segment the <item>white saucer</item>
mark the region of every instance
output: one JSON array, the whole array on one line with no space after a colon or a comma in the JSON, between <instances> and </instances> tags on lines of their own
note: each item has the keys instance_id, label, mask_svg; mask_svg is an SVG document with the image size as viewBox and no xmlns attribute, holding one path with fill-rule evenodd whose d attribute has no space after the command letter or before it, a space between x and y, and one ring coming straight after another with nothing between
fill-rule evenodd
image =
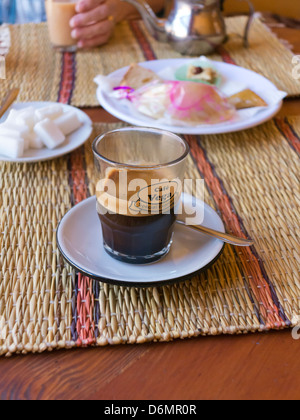
<instances>
[{"instance_id":1,"label":"white saucer","mask_svg":"<svg viewBox=\"0 0 300 420\"><path fill-rule=\"evenodd\" d=\"M223 123L210 125L188 126L178 126L165 124L144 115L136 111L128 105L128 101L121 101L108 95L102 90L100 85L97 90L97 98L102 107L112 115L132 125L139 126L153 127L181 134L192 135L206 135L228 133L244 130L255 127L273 118L281 109L283 102L273 104L269 93L279 92L274 84L264 77L257 73L238 66L216 61L211 61L212 65L222 76L226 81L245 86L260 95L269 106L262 108L259 112L254 115L250 115L243 113L246 111L238 111L239 118L235 121L231 121ZM157 73L170 68L176 69L189 63L191 59L182 58L178 59L172 59L156 60L140 63L140 65ZM125 67L110 74L107 78L112 81L122 79L129 67Z\"/></svg>"},{"instance_id":2,"label":"white saucer","mask_svg":"<svg viewBox=\"0 0 300 420\"><path fill-rule=\"evenodd\" d=\"M71 152L83 145L90 136L92 132L92 121L83 111L69 105L62 104L65 111L71 110L75 110L80 120L83 124L80 128L66 138L65 142L57 148L52 150L47 148L39 149L30 149L26 150L23 157L18 159L13 159L0 155L0 161L19 163L30 163L55 159ZM17 103L13 104L0 120L1 124L5 121L11 109L20 110L29 107L36 109L44 107L54 103L50 102L28 102L26 103Z\"/></svg>"},{"instance_id":3,"label":"white saucer","mask_svg":"<svg viewBox=\"0 0 300 420\"><path fill-rule=\"evenodd\" d=\"M201 233L181 225L176 224L173 243L169 254L157 262L145 265L136 265L120 262L108 255L104 249L102 239L102 230L96 210L96 198L92 197L74 206L64 217L57 228L57 241L59 249L67 262L77 270L88 277L102 282L125 286L146 287L164 285L186 280L190 278L211 266L219 258L225 246L222 241L206 236ZM195 204L202 209L204 204L204 220L203 225L224 232L225 230L222 220L212 208L197 199ZM194 199L191 195L183 194L184 205L191 207Z\"/></svg>"}]
</instances>

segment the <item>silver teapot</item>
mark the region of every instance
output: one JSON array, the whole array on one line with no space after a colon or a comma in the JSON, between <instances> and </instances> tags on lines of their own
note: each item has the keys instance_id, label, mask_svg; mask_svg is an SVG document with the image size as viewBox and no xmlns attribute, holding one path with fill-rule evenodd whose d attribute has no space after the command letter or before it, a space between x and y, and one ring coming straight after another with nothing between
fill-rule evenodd
<instances>
[{"instance_id":1,"label":"silver teapot","mask_svg":"<svg viewBox=\"0 0 300 420\"><path fill-rule=\"evenodd\" d=\"M173 48L182 54L193 55L209 54L226 41L227 37L225 21L222 12L224 0L172 0L172 6L170 14L166 19L158 18L148 4L143 0L123 0L135 6L141 15L149 32L156 40L169 43ZM248 38L249 30L254 13L254 9L250 0L241 0L247 2L250 8L249 18L243 36L245 48L249 45Z\"/></svg>"}]
</instances>

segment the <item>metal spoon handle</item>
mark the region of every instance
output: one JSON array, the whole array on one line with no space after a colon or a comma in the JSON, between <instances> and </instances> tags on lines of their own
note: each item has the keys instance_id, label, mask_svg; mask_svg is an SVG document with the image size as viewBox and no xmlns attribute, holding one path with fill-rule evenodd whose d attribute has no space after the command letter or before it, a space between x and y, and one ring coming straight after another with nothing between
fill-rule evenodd
<instances>
[{"instance_id":1,"label":"metal spoon handle","mask_svg":"<svg viewBox=\"0 0 300 420\"><path fill-rule=\"evenodd\" d=\"M186 225L183 221L177 220L177 223L183 225L192 229L197 230L203 233L221 240L224 242L237 246L247 247L248 246L252 246L254 242L254 241L236 237L230 234L225 233L213 230L214 229L207 228L200 225Z\"/></svg>"}]
</instances>

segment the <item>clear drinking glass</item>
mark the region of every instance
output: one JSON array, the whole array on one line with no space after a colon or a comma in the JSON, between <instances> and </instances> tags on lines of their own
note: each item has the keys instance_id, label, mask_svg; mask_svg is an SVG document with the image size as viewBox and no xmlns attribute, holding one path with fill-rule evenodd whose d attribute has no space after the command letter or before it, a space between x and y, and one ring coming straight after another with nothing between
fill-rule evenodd
<instances>
[{"instance_id":1,"label":"clear drinking glass","mask_svg":"<svg viewBox=\"0 0 300 420\"><path fill-rule=\"evenodd\" d=\"M72 52L76 51L77 47L77 40L73 39L71 35L72 30L70 26L70 21L73 16L75 16L76 12L75 8L76 4L79 0L45 0L47 18L50 41L55 49L57 49L63 52Z\"/></svg>"},{"instance_id":2,"label":"clear drinking glass","mask_svg":"<svg viewBox=\"0 0 300 420\"><path fill-rule=\"evenodd\" d=\"M167 254L172 244L173 231L176 218L176 209L180 202L185 166L185 162L189 152L189 147L185 140L174 134L156 129L130 127L109 132L95 139L93 147L97 177L98 181L96 190L97 202L97 210L101 223L105 250L113 257L122 261L135 264L143 264L155 261Z\"/></svg>"}]
</instances>

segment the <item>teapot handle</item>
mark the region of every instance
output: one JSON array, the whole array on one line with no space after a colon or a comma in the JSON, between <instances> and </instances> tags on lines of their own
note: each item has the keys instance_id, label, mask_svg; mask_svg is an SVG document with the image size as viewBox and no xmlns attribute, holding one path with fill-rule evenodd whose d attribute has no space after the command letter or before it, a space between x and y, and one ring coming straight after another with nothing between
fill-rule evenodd
<instances>
[{"instance_id":1,"label":"teapot handle","mask_svg":"<svg viewBox=\"0 0 300 420\"><path fill-rule=\"evenodd\" d=\"M255 11L255 9L251 1L252 0L241 0L239 1L243 1L247 3L249 7L249 12L248 16L249 16L245 29L244 35L243 37L244 43L244 47L247 48L249 47L249 33L252 22L254 17ZM221 0L221 6L223 10L224 4L226 0Z\"/></svg>"}]
</instances>

